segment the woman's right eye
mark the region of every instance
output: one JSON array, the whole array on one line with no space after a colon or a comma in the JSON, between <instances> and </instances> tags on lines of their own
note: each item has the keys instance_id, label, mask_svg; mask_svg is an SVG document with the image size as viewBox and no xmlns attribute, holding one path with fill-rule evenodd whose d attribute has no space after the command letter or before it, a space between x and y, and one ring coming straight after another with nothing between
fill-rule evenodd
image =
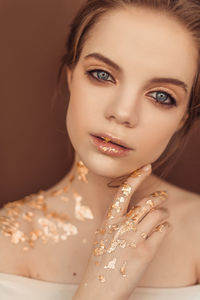
<instances>
[{"instance_id":1,"label":"woman's right eye","mask_svg":"<svg viewBox=\"0 0 200 300\"><path fill-rule=\"evenodd\" d=\"M113 82L113 80L112 81L107 79L109 78L109 77L113 79L113 77L108 72L104 70L98 69L93 70L85 71L87 72L85 73L94 79L98 81L102 81L106 82L110 81L108 82Z\"/></svg>"}]
</instances>

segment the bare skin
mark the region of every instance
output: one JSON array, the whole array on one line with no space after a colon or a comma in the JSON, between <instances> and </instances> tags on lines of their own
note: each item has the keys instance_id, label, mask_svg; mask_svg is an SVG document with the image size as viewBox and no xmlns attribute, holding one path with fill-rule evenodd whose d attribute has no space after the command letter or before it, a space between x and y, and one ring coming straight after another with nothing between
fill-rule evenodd
<instances>
[{"instance_id":1,"label":"bare skin","mask_svg":"<svg viewBox=\"0 0 200 300\"><path fill-rule=\"evenodd\" d=\"M172 226L173 229L163 242L156 255L138 284L139 287L179 287L188 286L200 283L200 277L197 272L200 268L198 250L200 243L198 236L199 220L199 195L186 191L167 182L159 179L156 185L151 187L144 193L142 186L138 189L136 198L130 202L129 208L145 196L156 190L167 190L169 195L169 200L161 206L167 208L170 216L168 220ZM101 223L100 219L96 219L83 222L77 221L74 217L73 222L78 228L79 232L78 236L72 237L64 243L60 243L56 245L44 244L38 241L35 248L28 252L22 252L20 245L13 245L8 238L1 235L1 248L2 254L6 259L1 261L0 272L14 274L51 282L79 284L84 274L90 254L95 231ZM56 190L63 187L62 181L47 191L47 195L46 200L47 206L53 208L56 212L67 211L73 211L73 205L61 203L57 197L48 196L52 190ZM23 227L23 231L29 231L34 228ZM190 237L190 241L186 240L186 235ZM88 241L84 244L82 239ZM144 182L143 187L148 184ZM176 254L181 252L181 256ZM66 196L70 196L69 192ZM8 259L10 263L8 266Z\"/></svg>"},{"instance_id":2,"label":"bare skin","mask_svg":"<svg viewBox=\"0 0 200 300\"><path fill-rule=\"evenodd\" d=\"M199 199L199 195L186 191L171 184L163 180L159 180L155 190L155 185L146 191L145 196L156 190L167 190L169 195L169 200L161 206L167 208L170 216L168 220L172 226L173 229L163 242L156 255L138 285L142 287L177 287L193 285L200 282L197 272L197 268L199 265L198 244L198 226L199 215L197 207L200 206ZM69 243L64 246L60 245L57 252L51 248L47 251L46 247L42 246L44 253L41 257L41 248L36 249L34 256L30 255L29 260L30 265L29 268L31 277L35 277L39 279L58 282L79 284L85 271L88 259L90 257L92 244L94 237L94 233L101 223L101 218L86 222L77 222L74 218L74 223L78 225L80 233L79 237L71 238ZM52 264L52 273L46 270L46 265L47 253L49 253L49 259L52 259L52 251L54 251L55 265L60 271L56 273L55 278L54 267ZM129 209L134 204L144 197L144 193L141 189L136 198L130 202ZM192 236L194 240L189 242L184 236ZM87 240L86 244L81 243L83 239ZM42 262L45 264L42 272ZM176 255L180 253L183 255Z\"/></svg>"},{"instance_id":3,"label":"bare skin","mask_svg":"<svg viewBox=\"0 0 200 300\"><path fill-rule=\"evenodd\" d=\"M91 37L83 51L83 55L73 74L68 70L68 82L71 93L67 119L67 127L74 147L76 151L76 161L82 159L89 169L88 179L89 186L76 179L73 183L73 188L83 196L85 202L92 210L95 216L94 220L82 222L73 220L79 231L79 236L70 237L68 241L56 245L44 244L38 240L35 248L23 253L20 246L11 244L8 238L1 235L1 247L2 255L5 259L1 261L0 272L10 273L42 280L60 283L72 283L79 284L84 274L90 253L95 231L101 223L105 211L112 201L116 190L105 186L113 177L127 174L147 163L151 163L157 159L164 150L171 137L181 126L189 95L185 93L181 87L166 83L152 84L146 84L154 77L170 77L177 78L187 83L190 91L196 70L196 49L191 37L182 26L169 18L160 18L147 12L144 19L144 11L133 18L129 13L123 11L114 16L104 20L96 29L97 35ZM200 281L200 264L198 251L200 243L198 230L200 223L199 195L181 189L163 180L152 174L140 187L131 201L128 209L150 193L159 190L167 190L169 194L169 200L165 205L170 213L169 221L173 228L172 232L166 237L138 285L144 287L178 287L192 285ZM123 137L136 151L126 158L115 160L94 150L89 141L89 135L91 131L107 130L107 128ZM51 190L60 188L66 184L70 176L74 171L74 166L64 179L54 187L46 191L47 206L56 212L68 211L73 219L73 202L63 203L56 197L50 196ZM153 92L155 88L161 88L171 92L177 97L178 106L169 109L158 107L147 93ZM119 85L111 83L104 86L87 79L83 71L96 68L108 70L116 79ZM83 56L94 51L101 52L115 61L125 69L123 73L115 72L103 63L95 60L83 62ZM143 31L149 30L148 34L141 35L141 27L133 23L142 21ZM22 222L23 231L29 231L34 229L34 223L27 228ZM123 44L128 46L123 48L117 46L123 37ZM164 41L169 38L173 42L167 47ZM149 36L155 43L147 43ZM126 35L117 27L126 29ZM162 42L156 40L159 35ZM112 33L116 27L117 34ZM67 195L71 199L70 190ZM85 238L87 243L82 243ZM1 210L1 216L5 211ZM136 40L142 36L143 39ZM156 53L153 44L157 49Z\"/></svg>"}]
</instances>

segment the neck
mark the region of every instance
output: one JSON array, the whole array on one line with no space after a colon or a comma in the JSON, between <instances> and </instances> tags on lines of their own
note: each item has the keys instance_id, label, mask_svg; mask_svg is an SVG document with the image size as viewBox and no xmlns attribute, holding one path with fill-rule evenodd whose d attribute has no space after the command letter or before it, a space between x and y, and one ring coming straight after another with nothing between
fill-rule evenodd
<instances>
[{"instance_id":1,"label":"neck","mask_svg":"<svg viewBox=\"0 0 200 300\"><path fill-rule=\"evenodd\" d=\"M109 178L100 176L93 173L84 166L84 168L88 173L82 176L82 180L81 181L80 173L84 174L84 172L81 172L77 165L80 159L76 152L74 162L72 167L70 171L62 181L56 187L62 187L68 185L70 180L70 186L69 193L73 191L78 193L82 196L83 200L83 204L89 206L93 213L98 218L102 218L110 205L118 189L119 188L109 187L106 185L113 179ZM156 190L161 182L161 180L156 176L152 174L142 182L134 194L134 199L131 199L129 206L129 208L136 204L138 201L152 192L156 191ZM73 179L71 182L71 177Z\"/></svg>"}]
</instances>

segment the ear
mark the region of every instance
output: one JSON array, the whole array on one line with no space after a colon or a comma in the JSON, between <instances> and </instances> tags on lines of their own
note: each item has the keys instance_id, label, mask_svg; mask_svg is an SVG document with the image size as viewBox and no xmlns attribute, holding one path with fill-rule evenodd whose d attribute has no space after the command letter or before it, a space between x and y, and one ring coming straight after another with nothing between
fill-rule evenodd
<instances>
[{"instance_id":1,"label":"ear","mask_svg":"<svg viewBox=\"0 0 200 300\"><path fill-rule=\"evenodd\" d=\"M187 119L188 119L189 115L189 113L185 113L179 124L177 129L176 132L179 131L184 124Z\"/></svg>"},{"instance_id":2,"label":"ear","mask_svg":"<svg viewBox=\"0 0 200 300\"><path fill-rule=\"evenodd\" d=\"M72 69L70 69L67 65L66 70L66 75L67 81L69 92L71 91L71 87L72 77Z\"/></svg>"}]
</instances>

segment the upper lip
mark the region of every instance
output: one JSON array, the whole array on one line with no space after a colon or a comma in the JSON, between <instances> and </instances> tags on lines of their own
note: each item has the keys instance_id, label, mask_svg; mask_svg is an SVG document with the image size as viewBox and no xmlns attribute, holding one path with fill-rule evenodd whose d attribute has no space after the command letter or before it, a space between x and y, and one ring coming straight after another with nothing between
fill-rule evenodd
<instances>
[{"instance_id":1,"label":"upper lip","mask_svg":"<svg viewBox=\"0 0 200 300\"><path fill-rule=\"evenodd\" d=\"M105 133L99 133L95 134L91 134L94 136L99 137L103 137L101 138L105 137L109 138L111 141L112 142L121 146L123 146L128 149L133 150L132 148L131 148L124 142L119 138L118 137L114 137L113 135Z\"/></svg>"}]
</instances>

